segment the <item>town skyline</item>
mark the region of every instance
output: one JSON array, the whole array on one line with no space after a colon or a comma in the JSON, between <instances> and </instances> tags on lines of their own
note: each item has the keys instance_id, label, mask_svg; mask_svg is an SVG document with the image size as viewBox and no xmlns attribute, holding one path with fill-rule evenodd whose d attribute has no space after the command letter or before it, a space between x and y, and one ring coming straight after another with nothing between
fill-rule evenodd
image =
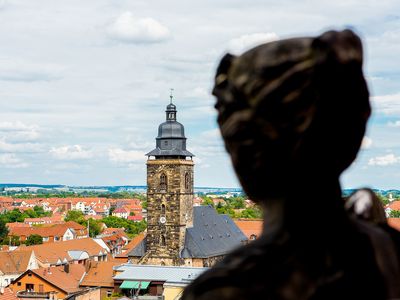
<instances>
[{"instance_id":1,"label":"town skyline","mask_svg":"<svg viewBox=\"0 0 400 300\"><path fill-rule=\"evenodd\" d=\"M1 0L0 5L0 34L3 39L0 58L1 107L0 116L0 183L57 184L77 186L95 186L146 185L146 153L154 148L158 125L165 120L165 107L169 102L170 88L174 88L174 103L178 109L177 119L185 126L188 150L195 154L195 186L226 187L239 187L216 124L215 100L211 94L214 73L219 59L227 52L238 54L260 43L295 36L316 35L326 30L350 28L362 36L365 52L365 72L370 89L373 112L361 150L356 161L342 177L342 188L354 188L365 186L380 189L400 189L400 104L399 63L396 55L400 47L400 18L394 13L400 9L400 4L393 0L381 1L343 0L329 3L313 0L302 3L292 0L281 2L256 0L250 5L237 1L193 1L189 4L176 0L166 3L159 1L115 1L107 0L55 3L49 0L40 0L33 3L19 0Z\"/></svg>"}]
</instances>

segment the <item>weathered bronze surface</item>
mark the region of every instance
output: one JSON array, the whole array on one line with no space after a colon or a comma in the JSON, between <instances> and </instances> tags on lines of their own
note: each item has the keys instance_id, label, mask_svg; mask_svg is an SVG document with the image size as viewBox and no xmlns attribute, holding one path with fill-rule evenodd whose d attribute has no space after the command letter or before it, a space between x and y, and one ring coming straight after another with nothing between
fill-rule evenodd
<instances>
[{"instance_id":1,"label":"weathered bronze surface","mask_svg":"<svg viewBox=\"0 0 400 300\"><path fill-rule=\"evenodd\" d=\"M386 233L376 226L350 217L345 211L338 177L354 160L360 147L370 113L369 94L362 70L362 46L359 37L349 30L340 32L331 31L314 38L295 38L264 44L249 51L238 57L227 54L221 61L217 71L213 93L217 98L218 121L225 144L238 177L247 195L262 206L264 211L264 233L258 240L236 250L213 268L196 279L184 292L183 299L219 299L391 299L400 297L400 280L397 260L392 241Z\"/></svg>"}]
</instances>

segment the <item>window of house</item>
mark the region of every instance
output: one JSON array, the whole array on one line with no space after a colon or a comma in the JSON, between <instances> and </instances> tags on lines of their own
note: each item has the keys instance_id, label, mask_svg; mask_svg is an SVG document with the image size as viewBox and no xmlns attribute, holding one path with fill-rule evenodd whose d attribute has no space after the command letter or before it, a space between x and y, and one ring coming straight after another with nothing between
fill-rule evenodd
<instances>
[{"instance_id":1,"label":"window of house","mask_svg":"<svg viewBox=\"0 0 400 300\"><path fill-rule=\"evenodd\" d=\"M167 177L163 172L160 176L160 190L162 190L166 191L167 189Z\"/></svg>"},{"instance_id":2,"label":"window of house","mask_svg":"<svg viewBox=\"0 0 400 300\"><path fill-rule=\"evenodd\" d=\"M17 286L21 286L21 282L17 282Z\"/></svg>"},{"instance_id":3,"label":"window of house","mask_svg":"<svg viewBox=\"0 0 400 300\"><path fill-rule=\"evenodd\" d=\"M164 204L162 204L161 207L161 214L164 215L165 215L165 213L166 209Z\"/></svg>"},{"instance_id":4,"label":"window of house","mask_svg":"<svg viewBox=\"0 0 400 300\"><path fill-rule=\"evenodd\" d=\"M112 290L107 290L107 297L111 297L112 295Z\"/></svg>"}]
</instances>

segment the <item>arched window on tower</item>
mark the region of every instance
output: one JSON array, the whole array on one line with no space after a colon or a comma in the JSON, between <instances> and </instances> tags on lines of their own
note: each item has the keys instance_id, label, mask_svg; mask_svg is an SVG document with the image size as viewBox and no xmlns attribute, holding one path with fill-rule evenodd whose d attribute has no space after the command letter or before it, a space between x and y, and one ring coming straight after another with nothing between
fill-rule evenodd
<instances>
[{"instance_id":1,"label":"arched window on tower","mask_svg":"<svg viewBox=\"0 0 400 300\"><path fill-rule=\"evenodd\" d=\"M185 175L185 188L186 190L190 190L190 184L191 186L190 181L190 175L191 174L187 173Z\"/></svg>"},{"instance_id":2,"label":"arched window on tower","mask_svg":"<svg viewBox=\"0 0 400 300\"><path fill-rule=\"evenodd\" d=\"M161 207L161 214L164 215L165 215L166 207L165 209L165 204L162 204Z\"/></svg>"},{"instance_id":3,"label":"arched window on tower","mask_svg":"<svg viewBox=\"0 0 400 300\"><path fill-rule=\"evenodd\" d=\"M166 244L166 240L165 235L161 235L160 240L160 244L161 246L165 246Z\"/></svg>"},{"instance_id":4,"label":"arched window on tower","mask_svg":"<svg viewBox=\"0 0 400 300\"><path fill-rule=\"evenodd\" d=\"M161 191L166 191L167 189L167 177L163 172L160 176L160 183L159 187Z\"/></svg>"}]
</instances>

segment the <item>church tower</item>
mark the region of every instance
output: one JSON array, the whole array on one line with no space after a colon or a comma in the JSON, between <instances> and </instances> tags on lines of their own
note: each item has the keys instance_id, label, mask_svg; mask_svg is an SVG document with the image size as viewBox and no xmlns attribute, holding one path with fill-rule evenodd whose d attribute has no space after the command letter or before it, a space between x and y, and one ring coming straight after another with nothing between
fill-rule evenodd
<instances>
[{"instance_id":1,"label":"church tower","mask_svg":"<svg viewBox=\"0 0 400 300\"><path fill-rule=\"evenodd\" d=\"M156 138L156 148L147 154L148 158L147 163L147 222L146 255L142 259L140 263L146 264L177 265L183 264L181 257L181 252L184 246L186 229L193 226L193 172L194 164L192 159L194 155L186 150L186 138L184 132L184 126L176 120L177 111L176 106L172 102L172 94L171 96L171 102L166 108L166 121L160 124L158 130L158 135Z\"/></svg>"}]
</instances>

